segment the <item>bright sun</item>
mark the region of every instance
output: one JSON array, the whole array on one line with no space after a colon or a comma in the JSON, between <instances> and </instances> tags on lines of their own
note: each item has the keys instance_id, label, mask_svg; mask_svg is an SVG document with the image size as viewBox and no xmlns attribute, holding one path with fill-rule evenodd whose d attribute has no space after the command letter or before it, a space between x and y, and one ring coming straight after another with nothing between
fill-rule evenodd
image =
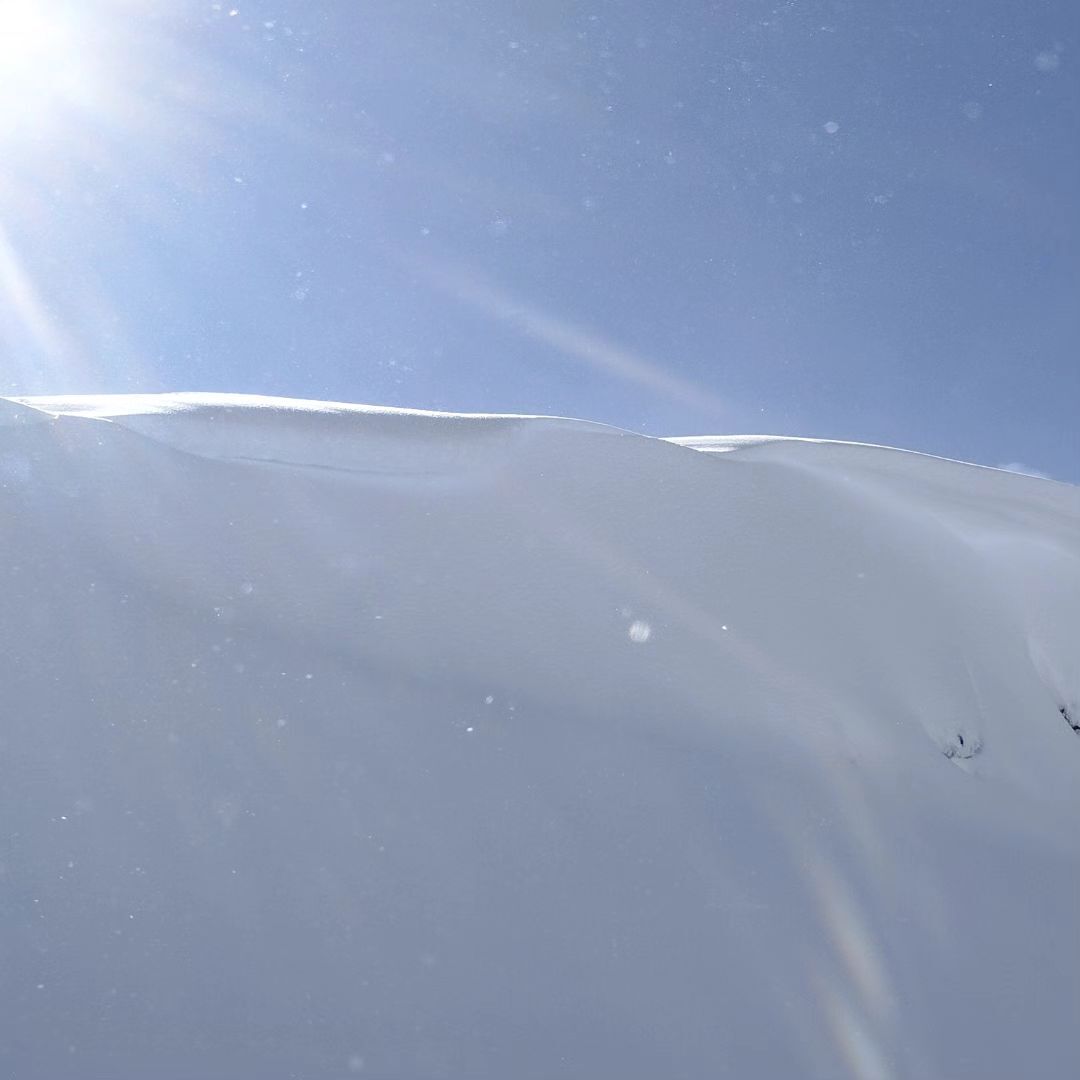
<instances>
[{"instance_id":1,"label":"bright sun","mask_svg":"<svg viewBox=\"0 0 1080 1080\"><path fill-rule=\"evenodd\" d=\"M85 70L76 27L70 15L63 9L56 9L27 0L0 0L0 135L33 128L52 116L58 107L67 104L77 105L86 89Z\"/></svg>"}]
</instances>

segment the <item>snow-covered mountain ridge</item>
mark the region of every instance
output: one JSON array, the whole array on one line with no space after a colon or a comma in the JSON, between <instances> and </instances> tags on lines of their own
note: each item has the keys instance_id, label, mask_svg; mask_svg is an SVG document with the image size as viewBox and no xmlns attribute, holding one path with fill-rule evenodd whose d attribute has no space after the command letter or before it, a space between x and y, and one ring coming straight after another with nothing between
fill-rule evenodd
<instances>
[{"instance_id":1,"label":"snow-covered mountain ridge","mask_svg":"<svg viewBox=\"0 0 1080 1080\"><path fill-rule=\"evenodd\" d=\"M0 892L11 915L0 930L0 987L9 1024L0 1062L11 1077L656 1077L1056 1078L1079 1066L1080 934L1077 929L1080 673L1080 488L879 447L763 437L654 439L583 421L537 417L475 417L219 394L0 401L0 496L4 545L0 650L7 709L0 731Z\"/></svg>"}]
</instances>

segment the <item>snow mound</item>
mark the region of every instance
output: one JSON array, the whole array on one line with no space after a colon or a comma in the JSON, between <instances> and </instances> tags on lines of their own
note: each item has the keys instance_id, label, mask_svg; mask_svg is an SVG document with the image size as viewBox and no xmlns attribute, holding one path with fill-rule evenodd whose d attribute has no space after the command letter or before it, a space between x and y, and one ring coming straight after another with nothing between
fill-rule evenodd
<instances>
[{"instance_id":1,"label":"snow mound","mask_svg":"<svg viewBox=\"0 0 1080 1080\"><path fill-rule=\"evenodd\" d=\"M245 395L174 394L20 399L20 403L52 414L106 420L170 446L204 457L417 478L447 475L472 468L487 469L503 446L546 430L571 428L616 433L616 429L584 421L557 418L441 413L351 404Z\"/></svg>"},{"instance_id":2,"label":"snow mound","mask_svg":"<svg viewBox=\"0 0 1080 1080\"><path fill-rule=\"evenodd\" d=\"M880 1080L1068 1075L1076 1068L1080 938L1075 924L1080 745L1080 490L1065 485L879 447L762 437L653 439L573 419L442 414L219 394L0 401L1 659L5 712L0 731L0 976L6 1020L0 1072L17 1078L333 1078L792 1077Z\"/></svg>"}]
</instances>

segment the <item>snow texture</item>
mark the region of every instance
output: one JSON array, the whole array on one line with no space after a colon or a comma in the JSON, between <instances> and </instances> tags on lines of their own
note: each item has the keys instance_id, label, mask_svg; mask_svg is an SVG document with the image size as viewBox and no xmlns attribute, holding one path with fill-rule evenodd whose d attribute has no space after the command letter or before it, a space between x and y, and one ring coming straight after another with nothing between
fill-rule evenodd
<instances>
[{"instance_id":1,"label":"snow texture","mask_svg":"<svg viewBox=\"0 0 1080 1080\"><path fill-rule=\"evenodd\" d=\"M0 1075L16 1080L376 1077L380 1080L773 1077L941 1080L1072 1076L1080 1067L1080 849L1080 491L1067 485L878 447L765 437L656 439L569 419L459 416L218 394L0 401L0 672L3 712L0 728Z\"/></svg>"}]
</instances>

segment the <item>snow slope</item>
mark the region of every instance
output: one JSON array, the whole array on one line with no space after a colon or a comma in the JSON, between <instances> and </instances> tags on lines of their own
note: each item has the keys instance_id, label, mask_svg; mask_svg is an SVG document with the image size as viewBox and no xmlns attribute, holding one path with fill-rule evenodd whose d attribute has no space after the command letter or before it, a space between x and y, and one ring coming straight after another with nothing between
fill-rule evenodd
<instances>
[{"instance_id":1,"label":"snow slope","mask_svg":"<svg viewBox=\"0 0 1080 1080\"><path fill-rule=\"evenodd\" d=\"M1080 843L1080 665L1080 489L880 447L768 438L656 440L578 420L470 417L221 395L0 400L0 679L0 1075L15 1080L374 1077L378 1080L616 1078L1059 1078L1080 1070Z\"/></svg>"}]
</instances>

